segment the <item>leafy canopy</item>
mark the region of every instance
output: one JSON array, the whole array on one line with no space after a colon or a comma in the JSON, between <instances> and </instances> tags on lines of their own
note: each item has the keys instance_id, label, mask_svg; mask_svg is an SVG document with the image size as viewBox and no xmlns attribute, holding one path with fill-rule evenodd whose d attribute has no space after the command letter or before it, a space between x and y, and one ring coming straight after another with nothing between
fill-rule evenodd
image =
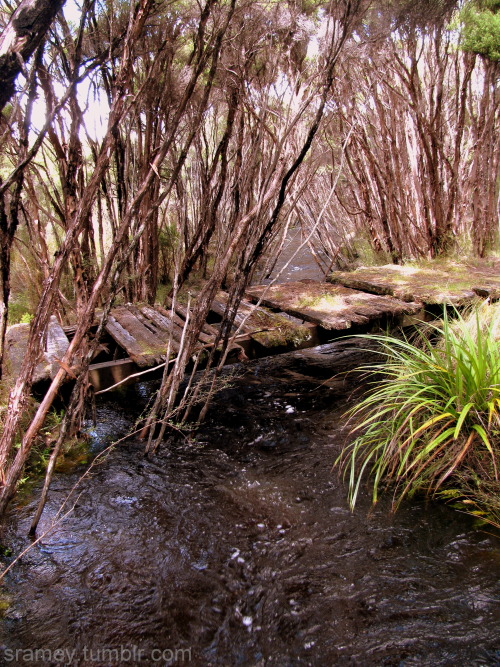
<instances>
[{"instance_id":1,"label":"leafy canopy","mask_svg":"<svg viewBox=\"0 0 500 667\"><path fill-rule=\"evenodd\" d=\"M459 13L458 20L461 26L461 48L465 51L481 55L493 61L500 60L500 0L474 0L467 3Z\"/></svg>"}]
</instances>

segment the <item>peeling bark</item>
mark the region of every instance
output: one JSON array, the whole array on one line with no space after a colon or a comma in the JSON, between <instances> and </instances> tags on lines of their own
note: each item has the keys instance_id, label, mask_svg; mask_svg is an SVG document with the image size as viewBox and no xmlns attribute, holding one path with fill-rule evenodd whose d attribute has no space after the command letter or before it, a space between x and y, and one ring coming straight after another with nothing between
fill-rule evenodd
<instances>
[{"instance_id":1,"label":"peeling bark","mask_svg":"<svg viewBox=\"0 0 500 667\"><path fill-rule=\"evenodd\" d=\"M40 44L58 12L64 4L65 0L22 0L0 36L0 111L15 93L15 82L18 75L24 68L26 63Z\"/></svg>"}]
</instances>

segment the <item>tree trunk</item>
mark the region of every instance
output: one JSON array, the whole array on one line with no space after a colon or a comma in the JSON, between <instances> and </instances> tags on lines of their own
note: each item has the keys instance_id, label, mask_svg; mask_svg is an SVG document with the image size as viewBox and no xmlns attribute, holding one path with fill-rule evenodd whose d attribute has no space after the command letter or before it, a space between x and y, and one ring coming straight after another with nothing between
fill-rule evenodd
<instances>
[{"instance_id":1,"label":"tree trunk","mask_svg":"<svg viewBox=\"0 0 500 667\"><path fill-rule=\"evenodd\" d=\"M58 12L64 4L65 0L22 0L14 12L7 25L0 36L0 111L15 93L15 80L28 60L40 44Z\"/></svg>"}]
</instances>

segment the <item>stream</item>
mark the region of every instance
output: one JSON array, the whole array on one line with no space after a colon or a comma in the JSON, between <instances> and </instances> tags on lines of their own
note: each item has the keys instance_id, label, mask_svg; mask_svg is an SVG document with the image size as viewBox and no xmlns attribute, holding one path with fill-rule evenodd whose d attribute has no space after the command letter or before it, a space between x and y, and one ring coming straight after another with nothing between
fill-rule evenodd
<instances>
[{"instance_id":1,"label":"stream","mask_svg":"<svg viewBox=\"0 0 500 667\"><path fill-rule=\"evenodd\" d=\"M173 432L150 460L143 457L144 443L132 438L118 445L79 483L65 519L37 543L7 575L2 591L4 612L0 635L0 665L70 665L107 667L113 665L279 666L318 665L479 666L500 665L499 607L500 539L447 505L421 501L406 502L394 515L388 496L372 509L367 487L353 514L346 503L346 485L331 466L349 435L344 412L359 395L365 381L353 369L368 358L359 341L344 339L315 348L226 368L224 385L199 431L184 435ZM98 453L130 428L147 403L152 387L142 382L99 400L97 428L90 428L93 449ZM12 509L4 541L16 554L29 544L27 532L37 497ZM57 475L38 532L46 530L83 470Z\"/></svg>"}]
</instances>

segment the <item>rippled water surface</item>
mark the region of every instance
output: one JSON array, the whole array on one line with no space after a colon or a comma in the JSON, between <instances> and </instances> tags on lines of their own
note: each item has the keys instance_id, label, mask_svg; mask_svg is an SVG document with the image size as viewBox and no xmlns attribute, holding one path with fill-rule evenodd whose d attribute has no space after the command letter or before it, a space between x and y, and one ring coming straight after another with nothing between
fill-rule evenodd
<instances>
[{"instance_id":1,"label":"rippled water surface","mask_svg":"<svg viewBox=\"0 0 500 667\"><path fill-rule=\"evenodd\" d=\"M330 467L347 435L342 414L361 386L359 376L340 374L363 360L363 352L346 341L245 365L213 405L206 424L188 440L173 435L150 461L143 458L143 443L134 439L118 447L78 486L81 493L71 514L49 535L43 538L7 577L4 593L10 604L4 616L0 638L0 664L157 665L189 663L195 665L499 665L498 597L499 541L487 532L475 529L471 520L447 507L412 502L392 516L385 500L372 512L365 496L353 516L347 509L344 486ZM92 434L97 449L131 425L148 397L148 385L138 385L121 396L101 403L99 410L100 427ZM16 553L29 543L25 535L34 506L32 502L13 511L6 540ZM40 529L46 527L78 477L77 473L56 478ZM28 663L29 652L42 648L49 651L41 661ZM54 659L56 649L72 650L71 662Z\"/></svg>"}]
</instances>

